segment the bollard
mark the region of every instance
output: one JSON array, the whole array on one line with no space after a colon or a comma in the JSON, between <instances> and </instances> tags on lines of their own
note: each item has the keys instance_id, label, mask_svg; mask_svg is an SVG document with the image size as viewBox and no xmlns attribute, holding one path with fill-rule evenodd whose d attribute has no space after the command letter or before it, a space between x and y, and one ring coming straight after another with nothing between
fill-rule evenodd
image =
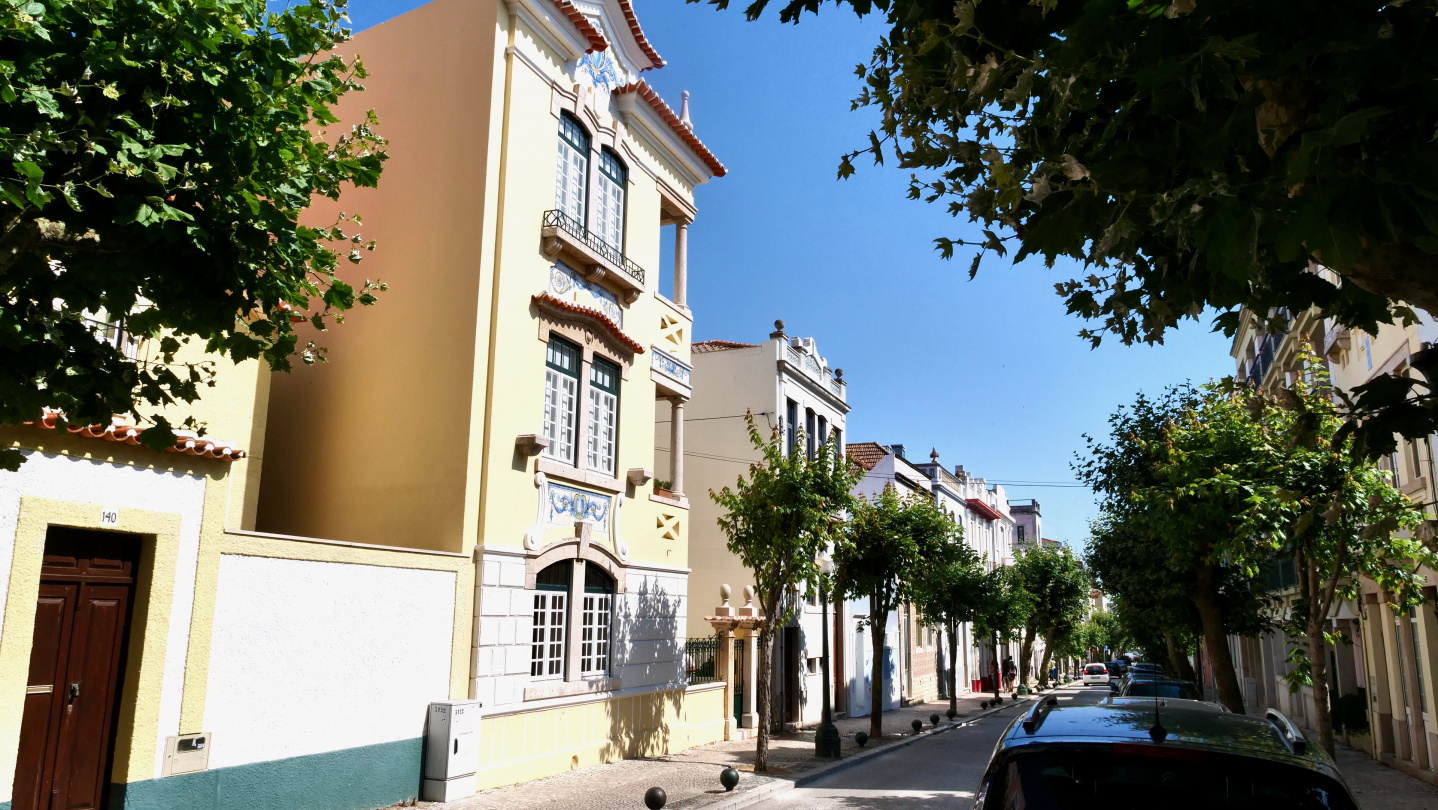
<instances>
[{"instance_id":1,"label":"bollard","mask_svg":"<svg viewBox=\"0 0 1438 810\"><path fill-rule=\"evenodd\" d=\"M859 747L864 747L869 739L868 732L860 731L855 734L854 739Z\"/></svg>"},{"instance_id":2,"label":"bollard","mask_svg":"<svg viewBox=\"0 0 1438 810\"><path fill-rule=\"evenodd\" d=\"M947 716L951 721L955 719L957 715L957 711L951 706L946 713Z\"/></svg>"},{"instance_id":3,"label":"bollard","mask_svg":"<svg viewBox=\"0 0 1438 810\"><path fill-rule=\"evenodd\" d=\"M922 720L916 718L911 722L911 726L916 734L917 734L922 730L923 724Z\"/></svg>"},{"instance_id":4,"label":"bollard","mask_svg":"<svg viewBox=\"0 0 1438 810\"><path fill-rule=\"evenodd\" d=\"M930 722L933 726L937 727L940 721L940 716L936 713L930 715Z\"/></svg>"},{"instance_id":5,"label":"bollard","mask_svg":"<svg viewBox=\"0 0 1438 810\"><path fill-rule=\"evenodd\" d=\"M661 787L655 786L647 790L644 796L644 803L649 810L661 810L665 805L667 801L667 794Z\"/></svg>"},{"instance_id":6,"label":"bollard","mask_svg":"<svg viewBox=\"0 0 1438 810\"><path fill-rule=\"evenodd\" d=\"M739 781L740 777L739 772L732 767L727 767L720 772L720 781L726 792L732 791Z\"/></svg>"}]
</instances>

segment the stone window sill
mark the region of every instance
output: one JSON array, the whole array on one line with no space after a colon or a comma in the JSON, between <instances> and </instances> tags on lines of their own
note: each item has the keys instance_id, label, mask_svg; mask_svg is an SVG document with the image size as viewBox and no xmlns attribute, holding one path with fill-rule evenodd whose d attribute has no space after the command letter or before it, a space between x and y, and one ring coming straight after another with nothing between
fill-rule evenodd
<instances>
[{"instance_id":1,"label":"stone window sill","mask_svg":"<svg viewBox=\"0 0 1438 810\"><path fill-rule=\"evenodd\" d=\"M525 689L523 695L523 701L529 701L619 691L622 685L622 678L593 678L584 680L540 683Z\"/></svg>"},{"instance_id":2,"label":"stone window sill","mask_svg":"<svg viewBox=\"0 0 1438 810\"><path fill-rule=\"evenodd\" d=\"M624 491L626 485L617 478L597 472L583 469L542 457L537 460L537 471L551 477L582 484L612 493L616 493Z\"/></svg>"},{"instance_id":3,"label":"stone window sill","mask_svg":"<svg viewBox=\"0 0 1438 810\"><path fill-rule=\"evenodd\" d=\"M688 510L690 507L687 497L682 495L678 497L666 497L650 492L649 499L654 502L681 509Z\"/></svg>"}]
</instances>

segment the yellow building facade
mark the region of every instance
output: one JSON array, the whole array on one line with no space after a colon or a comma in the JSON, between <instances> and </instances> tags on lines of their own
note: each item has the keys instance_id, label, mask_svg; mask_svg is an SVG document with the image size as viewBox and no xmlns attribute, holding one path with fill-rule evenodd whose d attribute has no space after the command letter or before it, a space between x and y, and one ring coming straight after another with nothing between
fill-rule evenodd
<instances>
[{"instance_id":1,"label":"yellow building facade","mask_svg":"<svg viewBox=\"0 0 1438 810\"><path fill-rule=\"evenodd\" d=\"M696 188L725 169L641 75L664 64L625 0L438 0L358 35L344 47L362 55L372 78L340 114L349 121L375 108L391 148L380 188L315 205L315 222L358 211L379 248L360 270L390 285L381 302L321 336L329 362L283 375L225 361L194 414L208 429L161 455L137 444L138 425L67 426L52 416L34 425L0 427L0 440L26 452L21 471L0 476L0 810L47 807L58 794L73 808L378 808L418 795L429 703L478 700L483 714L473 768L479 789L634 756L663 754L723 738L725 684L687 684L684 623L688 610L688 502L683 485L683 408L691 393L686 251ZM108 643L84 648L62 619L73 606L91 628L109 620ZM662 229L673 229L673 287L660 291ZM62 646L94 671L70 672L54 655Z\"/></svg>"},{"instance_id":2,"label":"yellow building facade","mask_svg":"<svg viewBox=\"0 0 1438 810\"><path fill-rule=\"evenodd\" d=\"M641 75L663 64L625 0L589 3L436 1L357 35L346 47L362 57L371 76L342 119L376 109L391 153L379 189L346 193L341 205L317 208L317 218L358 211L379 248L361 269L389 286L379 305L316 339L329 348L329 363L274 380L270 402L271 427L257 525L263 532L461 554L474 560L465 689L451 697L480 700L483 713L477 783L481 789L625 757L673 751L722 736L722 685L686 687L684 657L688 580L688 502L683 490L683 407L690 394L690 310L685 299L687 230L695 215L694 189L725 169ZM673 294L659 291L661 228L674 228ZM659 439L681 449L656 470L656 419L680 425Z\"/></svg>"}]
</instances>

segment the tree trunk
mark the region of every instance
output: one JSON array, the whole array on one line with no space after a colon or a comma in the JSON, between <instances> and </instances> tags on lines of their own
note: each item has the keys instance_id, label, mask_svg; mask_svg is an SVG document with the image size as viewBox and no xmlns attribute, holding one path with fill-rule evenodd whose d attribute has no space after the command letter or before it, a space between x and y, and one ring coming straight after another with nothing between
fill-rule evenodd
<instances>
[{"instance_id":1,"label":"tree trunk","mask_svg":"<svg viewBox=\"0 0 1438 810\"><path fill-rule=\"evenodd\" d=\"M1322 620L1315 620L1311 611L1307 623L1308 654L1311 666L1311 676L1314 694L1314 720L1319 743L1331 758L1335 756L1333 730L1327 670L1328 661Z\"/></svg>"},{"instance_id":2,"label":"tree trunk","mask_svg":"<svg viewBox=\"0 0 1438 810\"><path fill-rule=\"evenodd\" d=\"M1026 684L1029 678L1032 660L1033 646L1037 636L1037 630L1033 625L1028 625L1024 628L1016 686Z\"/></svg>"},{"instance_id":3,"label":"tree trunk","mask_svg":"<svg viewBox=\"0 0 1438 810\"><path fill-rule=\"evenodd\" d=\"M1043 655L1040 663L1038 675L1038 681L1041 688L1048 688L1049 684L1049 675L1050 661L1052 657L1052 652L1054 633L1052 630L1044 635L1045 646Z\"/></svg>"},{"instance_id":4,"label":"tree trunk","mask_svg":"<svg viewBox=\"0 0 1438 810\"><path fill-rule=\"evenodd\" d=\"M885 633L888 611L875 607L879 599L871 595L870 627L874 655L871 670L871 695L870 738L876 740L882 737L882 717L885 695L883 674L885 669L884 651Z\"/></svg>"},{"instance_id":5,"label":"tree trunk","mask_svg":"<svg viewBox=\"0 0 1438 810\"><path fill-rule=\"evenodd\" d=\"M1180 645L1175 634L1166 630L1163 634L1171 667L1174 677L1197 683L1197 677L1184 649Z\"/></svg>"},{"instance_id":6,"label":"tree trunk","mask_svg":"<svg viewBox=\"0 0 1438 810\"><path fill-rule=\"evenodd\" d=\"M957 712L957 679L956 675L957 663L957 643L958 635L956 631L955 623L950 621L947 629L949 640L949 669L948 673L949 683L949 698L950 710Z\"/></svg>"},{"instance_id":7,"label":"tree trunk","mask_svg":"<svg viewBox=\"0 0 1438 810\"><path fill-rule=\"evenodd\" d=\"M1219 702L1236 714L1245 714L1242 690L1237 678L1232 656L1227 644L1227 629L1218 600L1216 588L1217 566L1212 563L1199 566L1192 597L1201 619L1205 643L1218 692Z\"/></svg>"},{"instance_id":8,"label":"tree trunk","mask_svg":"<svg viewBox=\"0 0 1438 810\"><path fill-rule=\"evenodd\" d=\"M765 622L759 627L755 703L757 710L757 734L754 767L755 772L767 772L767 758L769 746L769 731L771 718L773 645L772 619L766 615Z\"/></svg>"},{"instance_id":9,"label":"tree trunk","mask_svg":"<svg viewBox=\"0 0 1438 810\"><path fill-rule=\"evenodd\" d=\"M1002 663L999 658L998 634L995 630L992 634L991 644L993 661L993 676L994 696L997 700L1001 698L1002 682L1003 678Z\"/></svg>"}]
</instances>

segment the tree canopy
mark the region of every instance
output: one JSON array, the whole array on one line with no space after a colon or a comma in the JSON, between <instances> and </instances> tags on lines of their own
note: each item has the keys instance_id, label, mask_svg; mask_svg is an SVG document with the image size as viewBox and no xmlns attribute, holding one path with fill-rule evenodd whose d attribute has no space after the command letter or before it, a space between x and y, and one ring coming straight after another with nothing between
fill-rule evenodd
<instances>
[{"instance_id":1,"label":"tree canopy","mask_svg":"<svg viewBox=\"0 0 1438 810\"><path fill-rule=\"evenodd\" d=\"M1068 632L1083 620L1091 588L1090 577L1079 562L1067 548L1039 545L1020 551L1013 566L1023 587L1032 597L1032 607L1024 622L1019 671L1020 683L1024 683L1030 673L1034 643L1041 638L1044 642L1043 660L1038 663L1038 677L1041 684L1048 682L1048 661L1053 652L1054 640L1058 635Z\"/></svg>"},{"instance_id":2,"label":"tree canopy","mask_svg":"<svg viewBox=\"0 0 1438 810\"><path fill-rule=\"evenodd\" d=\"M848 176L861 155L911 171L910 197L942 204L973 226L935 242L945 256L972 250L971 276L986 256L1076 261L1084 270L1055 285L1070 312L1089 321L1080 334L1092 341L1161 342L1168 329L1217 309L1217 326L1232 336L1244 310L1275 321L1309 308L1370 332L1418 307L1438 316L1438 158L1430 144L1438 125L1438 0L1357 3L1344 1L1258 3L1234 0L832 0L858 14L883 14L888 30L858 72L862 86L853 107L874 109L880 122L864 145L842 158L838 174ZM1438 404L1393 420L1409 436L1425 436L1438 426ZM779 19L795 23L828 0L779 0ZM749 19L760 17L771 0L754 0L744 7ZM1314 271L1321 264L1337 273L1332 280ZM707 0L723 9L731 0Z\"/></svg>"},{"instance_id":3,"label":"tree canopy","mask_svg":"<svg viewBox=\"0 0 1438 810\"><path fill-rule=\"evenodd\" d=\"M727 548L752 572L765 619L759 628L756 701L759 717L755 770L767 770L772 684L772 660L774 633L786 623L794 601L789 598L802 583L819 581L818 555L835 544L842 517L854 500L849 492L863 472L843 455L835 441L820 443L812 459L801 452L787 453L781 432L776 428L767 439L760 433L752 413L746 413L747 430L752 445L762 453L762 460L752 465L734 484L708 494L725 513L716 521L727 539ZM804 446L802 436L796 447Z\"/></svg>"},{"instance_id":4,"label":"tree canopy","mask_svg":"<svg viewBox=\"0 0 1438 810\"><path fill-rule=\"evenodd\" d=\"M344 1L311 0L271 13L262 0L4 1L0 3L0 138L10 159L0 166L0 424L34 420L48 407L72 421L108 422L113 413L147 417L159 428L142 433L142 440L159 448L174 442L167 420L139 408L194 402L211 377L212 366L176 358L189 341L236 362L261 357L272 369L287 370L297 351L307 363L323 358L322 346L299 346L291 320L307 319L320 329L356 304L373 304L378 283L353 285L339 278L341 261L359 262L365 248L357 214L322 228L299 222L315 195L337 199L345 186L375 186L386 156L373 116L334 133L332 108L345 94L362 89L363 66L332 51L349 38ZM98 331L147 339L154 353L138 358L121 341L96 339ZM11 468L20 460L14 452L2 461Z\"/></svg>"},{"instance_id":5,"label":"tree canopy","mask_svg":"<svg viewBox=\"0 0 1438 810\"><path fill-rule=\"evenodd\" d=\"M925 588L918 583L962 556L962 531L924 492L901 496L891 483L873 498L856 498L834 554L841 593L848 598L868 598L869 606L868 621L875 651L883 651L886 619L902 602L919 603ZM875 654L873 662L870 736L877 738L882 734L884 663L882 654Z\"/></svg>"},{"instance_id":6,"label":"tree canopy","mask_svg":"<svg viewBox=\"0 0 1438 810\"><path fill-rule=\"evenodd\" d=\"M948 652L947 687L951 708L957 711L957 662L960 643L959 626L975 621L983 606L985 597L985 570L982 556L970 546L962 541L962 528L955 524L955 549L946 558L929 562L923 573L912 581L914 603L926 618L944 628L948 636Z\"/></svg>"}]
</instances>

